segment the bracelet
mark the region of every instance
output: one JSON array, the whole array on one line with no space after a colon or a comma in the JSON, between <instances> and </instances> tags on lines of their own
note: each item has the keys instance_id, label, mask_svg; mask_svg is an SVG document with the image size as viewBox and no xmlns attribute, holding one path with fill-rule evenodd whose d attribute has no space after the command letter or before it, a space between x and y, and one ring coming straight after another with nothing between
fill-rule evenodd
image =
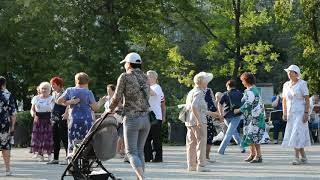
<instances>
[{"instance_id":1,"label":"bracelet","mask_svg":"<svg viewBox=\"0 0 320 180\"><path fill-rule=\"evenodd\" d=\"M307 114L310 112L303 112Z\"/></svg>"}]
</instances>

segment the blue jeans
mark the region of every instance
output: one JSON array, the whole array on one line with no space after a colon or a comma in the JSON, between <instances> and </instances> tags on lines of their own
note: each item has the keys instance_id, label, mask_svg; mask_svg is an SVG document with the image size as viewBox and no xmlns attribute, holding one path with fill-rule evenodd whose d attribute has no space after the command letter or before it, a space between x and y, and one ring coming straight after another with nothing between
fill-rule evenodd
<instances>
[{"instance_id":1,"label":"blue jeans","mask_svg":"<svg viewBox=\"0 0 320 180\"><path fill-rule=\"evenodd\" d=\"M236 143L240 145L241 143L240 135L238 131L237 132L237 128L240 122L241 118L241 116L237 116L235 117L227 118L226 117L224 121L228 128L224 137L223 141L222 141L218 150L219 155L220 154L224 154L226 148L230 142L231 138L233 137L236 142Z\"/></svg>"},{"instance_id":2,"label":"blue jeans","mask_svg":"<svg viewBox=\"0 0 320 180\"><path fill-rule=\"evenodd\" d=\"M144 169L145 162L144 157L144 146L149 133L150 128L150 124L148 114L141 116L135 118L125 119L123 124L124 130L124 140L126 153L130 162L130 163L134 170L138 168L142 168Z\"/></svg>"}]
</instances>

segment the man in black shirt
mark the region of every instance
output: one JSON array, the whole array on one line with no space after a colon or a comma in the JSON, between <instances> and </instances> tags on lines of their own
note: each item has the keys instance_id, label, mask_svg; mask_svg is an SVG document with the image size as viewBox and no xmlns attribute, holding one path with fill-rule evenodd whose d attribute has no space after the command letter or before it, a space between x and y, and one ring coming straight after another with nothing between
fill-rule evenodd
<instances>
[{"instance_id":1,"label":"man in black shirt","mask_svg":"<svg viewBox=\"0 0 320 180\"><path fill-rule=\"evenodd\" d=\"M225 92L224 93L219 103L219 107L218 108L220 113L224 118L225 124L226 124L228 128L225 135L223 140L220 145L218 152L220 154L224 154L225 150L231 139L233 137L239 146L241 143L240 135L237 129L241 119L241 114L234 114L234 109L237 109L241 107L241 103L242 93L238 90L235 87L235 81L233 80L228 80L226 84L227 91ZM245 152L244 147L243 149L240 145L241 150L241 152Z\"/></svg>"}]
</instances>

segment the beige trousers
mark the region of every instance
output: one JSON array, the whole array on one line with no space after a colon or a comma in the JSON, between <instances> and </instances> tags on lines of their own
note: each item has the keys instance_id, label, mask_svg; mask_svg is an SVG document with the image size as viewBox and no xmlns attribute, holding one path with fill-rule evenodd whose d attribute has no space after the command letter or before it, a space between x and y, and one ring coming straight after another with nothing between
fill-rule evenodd
<instances>
[{"instance_id":1,"label":"beige trousers","mask_svg":"<svg viewBox=\"0 0 320 180\"><path fill-rule=\"evenodd\" d=\"M206 154L207 134L207 126L206 124L202 124L201 128L195 126L193 127L188 127L187 130L186 144L187 158L187 162L188 168L196 168L198 164L198 166L205 166L206 164Z\"/></svg>"}]
</instances>

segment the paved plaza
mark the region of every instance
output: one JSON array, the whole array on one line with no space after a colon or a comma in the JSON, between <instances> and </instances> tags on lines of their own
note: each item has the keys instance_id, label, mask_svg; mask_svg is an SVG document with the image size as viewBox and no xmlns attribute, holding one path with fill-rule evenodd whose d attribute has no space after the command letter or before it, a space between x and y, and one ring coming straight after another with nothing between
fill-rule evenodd
<instances>
[{"instance_id":1,"label":"paved plaza","mask_svg":"<svg viewBox=\"0 0 320 180\"><path fill-rule=\"evenodd\" d=\"M157 180L168 179L175 180L208 179L255 179L282 179L299 179L303 180L320 179L320 145L318 144L306 149L308 154L309 162L307 165L293 166L291 163L293 159L292 154L292 150L283 148L279 145L262 145L263 155L263 164L251 164L243 161L247 154L241 154L237 146L230 146L227 150L225 155L214 154L218 162L208 165L212 172L187 172L185 146L164 146L164 163L146 163L146 174L147 180ZM60 179L62 173L67 166L61 165L48 165L44 162L38 162L32 158L32 156L27 148L15 148L12 152L13 161L12 162L14 176L8 177L0 176L0 180L56 180ZM128 163L123 163L121 159L113 159L103 163L108 170L113 173L118 178L125 180L135 179L132 169ZM1 157L0 169L3 173L4 169L3 161ZM218 149L214 145L213 150ZM69 177L65 180L73 178ZM61 155L64 155L61 150Z\"/></svg>"}]
</instances>

